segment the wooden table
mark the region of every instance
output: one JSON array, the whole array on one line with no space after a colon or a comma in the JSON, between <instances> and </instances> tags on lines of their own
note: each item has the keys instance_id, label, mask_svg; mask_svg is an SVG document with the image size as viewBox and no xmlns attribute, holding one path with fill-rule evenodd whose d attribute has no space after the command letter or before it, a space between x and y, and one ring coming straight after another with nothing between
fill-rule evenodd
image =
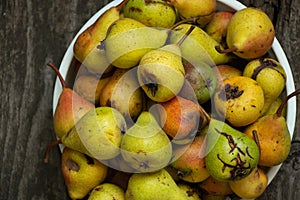
<instances>
[{"instance_id":1,"label":"wooden table","mask_svg":"<svg viewBox=\"0 0 300 200\"><path fill-rule=\"evenodd\" d=\"M29 0L25 1L17 0L8 0L0 2L0 93L1 99L0 108L1 112L0 123L0 167L1 175L0 200L30 199L49 200L67 199L66 191L60 168L60 153L58 148L54 148L51 152L48 165L43 162L44 151L47 145L55 139L52 123L52 96L54 83L56 76L50 68L46 67L46 63L51 61L59 65L66 49L81 26L99 9L111 0L67 1L55 0L49 1ZM299 21L300 17L300 0L264 0L260 1L252 0L239 0L246 5L259 7L266 11L274 23L276 30L276 36L286 53L293 71L296 88L300 87L299 65L300 61L300 39L298 35L300 31ZM260 199L293 200L300 199L300 126L299 120L296 125L295 133L290 154L276 177L271 183L264 194ZM299 119L300 113L298 108L297 116Z\"/></svg>"}]
</instances>

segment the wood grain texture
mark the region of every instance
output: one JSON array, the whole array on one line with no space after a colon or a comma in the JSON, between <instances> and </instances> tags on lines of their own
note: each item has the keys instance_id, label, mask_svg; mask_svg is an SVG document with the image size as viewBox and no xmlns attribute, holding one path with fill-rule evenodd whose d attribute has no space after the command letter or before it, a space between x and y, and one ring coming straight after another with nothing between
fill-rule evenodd
<instances>
[{"instance_id":1,"label":"wood grain texture","mask_svg":"<svg viewBox=\"0 0 300 200\"><path fill-rule=\"evenodd\" d=\"M58 65L72 39L84 23L98 10L111 0L95 0L83 1L79 0L67 1L54 0L50 1L28 0L24 1L18 0L2 0L0 4L0 95L1 99L0 106L1 113L0 122L0 199L6 200L25 199L53 200L68 199L60 168L60 153L57 147L50 152L50 160L48 164L43 163L44 152L47 145L55 139L52 124L52 97L55 75L51 69L46 67L47 62L51 61ZM285 51L293 71L296 87L300 89L299 63L300 51L300 39L297 35L300 31L300 11L300 0L265 0L261 1L253 0L239 0L246 5L258 7L266 11L274 23L276 31L276 36ZM264 194L258 199L263 200L271 199L282 200L292 200L300 198L300 153L300 134L299 111L297 111L297 122L291 151L289 157L283 164L277 176L271 183ZM296 106L300 107L299 100Z\"/></svg>"}]
</instances>

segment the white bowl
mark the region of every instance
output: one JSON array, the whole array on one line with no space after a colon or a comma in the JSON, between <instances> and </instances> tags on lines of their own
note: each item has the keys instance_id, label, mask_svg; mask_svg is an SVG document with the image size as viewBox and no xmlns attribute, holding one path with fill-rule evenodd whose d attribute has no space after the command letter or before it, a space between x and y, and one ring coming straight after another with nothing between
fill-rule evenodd
<instances>
[{"instance_id":1,"label":"white bowl","mask_svg":"<svg viewBox=\"0 0 300 200\"><path fill-rule=\"evenodd\" d=\"M102 14L108 9L113 6L118 5L122 0L115 0L105 6L96 13L85 23L77 34L74 38L67 50L63 58L59 68L60 72L64 78L66 78L70 67L74 59L73 50L73 46L78 35L82 32L89 26ZM293 77L291 69L289 63L285 54L279 42L275 37L272 47L272 52L277 60L281 63L285 70L287 76L286 85L286 93L289 94L295 90L295 86ZM286 117L287 125L291 135L291 139L292 139L295 126L296 118L296 98L294 97L288 101L287 106L287 115ZM227 1L229 0L217 0L217 9L221 10L234 11L242 9L246 7L246 6L239 2L235 0ZM58 99L62 89L61 85L59 80L57 79L55 84L53 98L53 113L57 105ZM281 166L281 164L277 166L271 167L267 174L268 174L268 184L271 182L277 173Z\"/></svg>"}]
</instances>

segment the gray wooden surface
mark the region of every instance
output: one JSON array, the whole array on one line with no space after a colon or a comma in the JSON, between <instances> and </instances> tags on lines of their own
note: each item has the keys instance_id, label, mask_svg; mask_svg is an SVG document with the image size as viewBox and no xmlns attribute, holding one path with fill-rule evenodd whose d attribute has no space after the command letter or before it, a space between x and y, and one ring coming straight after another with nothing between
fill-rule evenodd
<instances>
[{"instance_id":1,"label":"gray wooden surface","mask_svg":"<svg viewBox=\"0 0 300 200\"><path fill-rule=\"evenodd\" d=\"M60 153L58 148L52 149L49 164L43 163L44 152L47 144L55 139L52 124L52 95L55 78L55 74L45 64L50 61L59 64L69 44L81 26L99 9L110 1L106 0L91 0L87 1L79 0L68 1L54 0L50 1L30 0L1 0L0 5L0 94L1 99L0 108L0 199L6 200L23 199L36 199L40 200L67 199L66 191L60 169ZM276 36L286 53L293 71L296 87L300 88L299 66L300 62L300 39L298 35L300 31L300 0L239 0L246 5L259 7L266 11L274 23L276 30ZM300 198L300 124L298 119L296 126L295 134L290 154L276 177L269 186L263 196L258 199L265 200L269 199L284 200L295 200ZM299 120L300 112L296 111Z\"/></svg>"}]
</instances>

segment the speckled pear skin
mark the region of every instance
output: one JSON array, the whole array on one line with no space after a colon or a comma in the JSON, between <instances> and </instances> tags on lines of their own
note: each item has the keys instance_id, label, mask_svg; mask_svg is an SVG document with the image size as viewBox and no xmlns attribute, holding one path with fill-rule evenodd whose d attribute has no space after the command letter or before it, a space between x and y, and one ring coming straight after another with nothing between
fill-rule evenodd
<instances>
[{"instance_id":1,"label":"speckled pear skin","mask_svg":"<svg viewBox=\"0 0 300 200\"><path fill-rule=\"evenodd\" d=\"M133 174L129 180L128 187L125 193L126 199L135 200L188 200L184 192L180 189L176 183L165 169L163 169L158 171L150 173L139 173Z\"/></svg>"},{"instance_id":2,"label":"speckled pear skin","mask_svg":"<svg viewBox=\"0 0 300 200\"><path fill-rule=\"evenodd\" d=\"M243 76L249 77L257 81L260 86L262 87L264 94L264 98L265 102L261 115L264 115L267 111L272 103L276 100L283 91L285 87L286 79L286 75L285 71L279 62L272 58L265 58L263 59L256 59L249 62L245 67L243 71Z\"/></svg>"},{"instance_id":3,"label":"speckled pear skin","mask_svg":"<svg viewBox=\"0 0 300 200\"><path fill-rule=\"evenodd\" d=\"M258 146L253 139L239 131L231 127L224 122L215 119L211 119L208 130L207 135L207 146L206 150L207 154L205 158L206 166L211 176L220 181L238 180L250 174L253 169L257 166L259 159L259 150Z\"/></svg>"},{"instance_id":4,"label":"speckled pear skin","mask_svg":"<svg viewBox=\"0 0 300 200\"><path fill-rule=\"evenodd\" d=\"M172 26L176 22L177 18L177 14L175 9L173 5L168 2L164 0L129 0L127 4L124 7L124 17L135 19L139 21L148 26L155 27L161 27L168 28Z\"/></svg>"},{"instance_id":5,"label":"speckled pear skin","mask_svg":"<svg viewBox=\"0 0 300 200\"><path fill-rule=\"evenodd\" d=\"M266 13L258 8L249 7L238 11L233 15L229 23L227 28L227 32L226 41L229 49L236 48L236 50L232 52L241 58L248 59L253 59L258 58L264 55L270 49L273 42L275 36L275 32L274 27L271 21Z\"/></svg>"}]
</instances>

